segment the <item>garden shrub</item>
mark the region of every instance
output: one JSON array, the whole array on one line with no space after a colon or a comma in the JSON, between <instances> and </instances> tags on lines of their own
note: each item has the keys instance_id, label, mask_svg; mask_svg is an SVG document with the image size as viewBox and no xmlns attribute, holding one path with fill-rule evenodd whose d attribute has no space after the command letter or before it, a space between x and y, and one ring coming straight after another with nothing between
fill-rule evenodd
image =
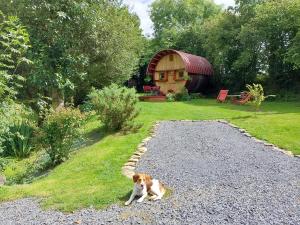
<instances>
[{"instance_id":1,"label":"garden shrub","mask_svg":"<svg viewBox=\"0 0 300 225\"><path fill-rule=\"evenodd\" d=\"M198 99L205 98L205 96L203 94L199 93L191 93L189 94L191 99Z\"/></svg>"},{"instance_id":2,"label":"garden shrub","mask_svg":"<svg viewBox=\"0 0 300 225\"><path fill-rule=\"evenodd\" d=\"M82 133L80 128L84 121L84 117L81 113L79 109L69 108L63 108L59 110L52 112L46 116L44 121L41 127L41 142L49 156L53 166L59 164L67 159L68 159L71 150L76 139L82 138Z\"/></svg>"},{"instance_id":3,"label":"garden shrub","mask_svg":"<svg viewBox=\"0 0 300 225\"><path fill-rule=\"evenodd\" d=\"M112 131L117 131L121 130L126 132L127 131L136 131L140 126L133 121L138 116L139 112L136 106L138 99L135 89L131 88L121 87L115 84L111 84L110 86L106 87L101 90L94 90L90 93L89 97L91 102L101 121L104 125L107 130Z\"/></svg>"},{"instance_id":4,"label":"garden shrub","mask_svg":"<svg viewBox=\"0 0 300 225\"><path fill-rule=\"evenodd\" d=\"M0 175L2 170L3 171L6 166L7 165L9 160L5 158L0 157Z\"/></svg>"},{"instance_id":5,"label":"garden shrub","mask_svg":"<svg viewBox=\"0 0 300 225\"><path fill-rule=\"evenodd\" d=\"M5 145L4 155L7 156L12 156L18 158L23 158L28 157L30 153L33 148L32 140L33 138L34 127L28 121L24 120L24 121L17 122L13 124L9 127L9 131L6 137L5 138L4 147Z\"/></svg>"},{"instance_id":6,"label":"garden shrub","mask_svg":"<svg viewBox=\"0 0 300 225\"><path fill-rule=\"evenodd\" d=\"M34 113L28 108L21 104L17 104L11 101L1 102L0 105L0 155L7 155L16 156L14 152L26 151L32 148L32 142L26 142L33 136L30 134L28 138L25 138L26 134L21 132L25 129L17 130L18 125L22 124L26 124L31 127L34 127L36 119ZM26 144L27 148L18 148L18 146L25 147L23 141L27 143ZM12 146L11 144L16 144L16 140L21 141L16 145Z\"/></svg>"},{"instance_id":7,"label":"garden shrub","mask_svg":"<svg viewBox=\"0 0 300 225\"><path fill-rule=\"evenodd\" d=\"M5 165L3 174L5 175L6 179L6 184L8 185L19 184L28 183L32 181L42 174L48 169L52 166L49 156L44 151L40 151L33 154L28 158L21 160L9 160L11 161Z\"/></svg>"},{"instance_id":8,"label":"garden shrub","mask_svg":"<svg viewBox=\"0 0 300 225\"><path fill-rule=\"evenodd\" d=\"M258 111L262 103L266 98L264 95L264 91L262 85L260 84L255 84L249 85L250 84L246 85L247 88L252 97L251 102L254 106L256 111Z\"/></svg>"},{"instance_id":9,"label":"garden shrub","mask_svg":"<svg viewBox=\"0 0 300 225\"><path fill-rule=\"evenodd\" d=\"M175 95L176 97L175 93L171 92L168 92L166 96L167 101L170 102L174 102L175 100Z\"/></svg>"},{"instance_id":10,"label":"garden shrub","mask_svg":"<svg viewBox=\"0 0 300 225\"><path fill-rule=\"evenodd\" d=\"M180 92L175 95L175 100L178 101L187 101L191 100L191 98L188 92L187 88L183 87L181 91L182 92Z\"/></svg>"}]
</instances>

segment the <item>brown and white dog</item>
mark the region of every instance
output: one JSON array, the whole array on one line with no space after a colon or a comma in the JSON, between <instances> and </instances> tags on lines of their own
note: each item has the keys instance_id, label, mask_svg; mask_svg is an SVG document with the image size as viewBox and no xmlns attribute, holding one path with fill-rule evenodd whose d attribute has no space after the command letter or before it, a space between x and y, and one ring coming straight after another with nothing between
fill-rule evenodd
<instances>
[{"instance_id":1,"label":"brown and white dog","mask_svg":"<svg viewBox=\"0 0 300 225\"><path fill-rule=\"evenodd\" d=\"M156 179L152 179L152 177L151 176L146 174L138 173L133 176L134 185L132 194L131 194L130 198L125 204L125 205L129 205L134 199L137 195L141 197L137 200L138 203L142 202L149 194L153 195L149 198L152 200L157 200L162 198L165 193L165 189L163 184Z\"/></svg>"}]
</instances>

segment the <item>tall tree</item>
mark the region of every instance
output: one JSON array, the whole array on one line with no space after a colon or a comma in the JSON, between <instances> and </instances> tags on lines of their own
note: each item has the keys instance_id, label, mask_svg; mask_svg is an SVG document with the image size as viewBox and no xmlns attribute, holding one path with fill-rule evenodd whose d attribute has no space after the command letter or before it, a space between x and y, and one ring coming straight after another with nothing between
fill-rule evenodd
<instances>
[{"instance_id":1,"label":"tall tree","mask_svg":"<svg viewBox=\"0 0 300 225\"><path fill-rule=\"evenodd\" d=\"M297 62L297 54L296 50L299 45L297 41L297 33L299 33L300 15L300 0L275 0L273 1L267 1L259 5L255 9L255 15L243 27L241 31L241 40L257 58L257 62L256 67L261 71L259 72L264 73L269 85L274 89L288 89L294 86L295 81L299 79L299 70L296 69L299 62Z\"/></svg>"},{"instance_id":2,"label":"tall tree","mask_svg":"<svg viewBox=\"0 0 300 225\"><path fill-rule=\"evenodd\" d=\"M213 18L212 18L204 23L203 28L205 32L201 33L204 44L204 48L207 53L207 57L214 67L215 72L214 77L216 85L219 86L231 87L231 90L238 90L248 82L247 77L233 65L238 58L242 49L239 38L240 28L240 24L239 19L233 12L227 11Z\"/></svg>"},{"instance_id":3,"label":"tall tree","mask_svg":"<svg viewBox=\"0 0 300 225\"><path fill-rule=\"evenodd\" d=\"M88 89L91 85L99 87L114 82L120 83L129 78L136 67L141 49L141 34L137 17L129 13L127 8L122 6L121 1L95 0L59 0L55 1L41 0L25 0L11 1L8 5L6 0L0 0L0 6L12 14L18 15L23 23L28 29L30 36L32 45L31 58L34 62L34 67L28 82L29 90L29 94L33 95L37 92L52 97L54 106L64 103L65 97L72 96L76 91L77 87Z\"/></svg>"},{"instance_id":4,"label":"tall tree","mask_svg":"<svg viewBox=\"0 0 300 225\"><path fill-rule=\"evenodd\" d=\"M5 16L0 10L0 102L15 98L19 88L21 87L25 79L24 75L24 65L31 62L24 56L28 50L29 46L29 36L24 26L20 22L18 18L13 16Z\"/></svg>"},{"instance_id":5,"label":"tall tree","mask_svg":"<svg viewBox=\"0 0 300 225\"><path fill-rule=\"evenodd\" d=\"M201 27L204 21L220 12L220 7L210 0L155 0L151 6L151 18L154 24L154 34L157 45L161 48L176 48L194 53L203 54L202 41L199 34L202 32Z\"/></svg>"}]
</instances>

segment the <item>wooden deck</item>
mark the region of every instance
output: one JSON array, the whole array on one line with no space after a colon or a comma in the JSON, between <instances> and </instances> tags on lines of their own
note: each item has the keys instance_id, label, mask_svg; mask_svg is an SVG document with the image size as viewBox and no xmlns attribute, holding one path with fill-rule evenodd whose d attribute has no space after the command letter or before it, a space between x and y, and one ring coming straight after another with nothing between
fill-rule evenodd
<instances>
[{"instance_id":1,"label":"wooden deck","mask_svg":"<svg viewBox=\"0 0 300 225\"><path fill-rule=\"evenodd\" d=\"M140 101L151 102L165 102L166 100L166 96L160 95L158 96L141 96L139 97Z\"/></svg>"}]
</instances>

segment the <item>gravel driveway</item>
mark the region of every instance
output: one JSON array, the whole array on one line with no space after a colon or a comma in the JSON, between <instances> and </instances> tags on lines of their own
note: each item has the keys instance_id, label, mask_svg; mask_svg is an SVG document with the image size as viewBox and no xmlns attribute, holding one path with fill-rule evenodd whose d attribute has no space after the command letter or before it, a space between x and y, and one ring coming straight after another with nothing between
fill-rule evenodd
<instances>
[{"instance_id":1,"label":"gravel driveway","mask_svg":"<svg viewBox=\"0 0 300 225\"><path fill-rule=\"evenodd\" d=\"M14 224L75 224L76 220L79 224L260 224L300 224L300 159L291 157L253 140L243 135L237 130L225 124L216 122L161 122L158 128L157 135L147 145L148 150L142 157L137 166L137 171L146 172L161 180L172 189L172 194L161 201L151 202L147 200L141 204L135 202L129 207L114 205L103 211L97 211L93 209L86 209L67 215L54 211L42 211L36 200L26 199L0 204L0 223L5 225Z\"/></svg>"}]
</instances>

